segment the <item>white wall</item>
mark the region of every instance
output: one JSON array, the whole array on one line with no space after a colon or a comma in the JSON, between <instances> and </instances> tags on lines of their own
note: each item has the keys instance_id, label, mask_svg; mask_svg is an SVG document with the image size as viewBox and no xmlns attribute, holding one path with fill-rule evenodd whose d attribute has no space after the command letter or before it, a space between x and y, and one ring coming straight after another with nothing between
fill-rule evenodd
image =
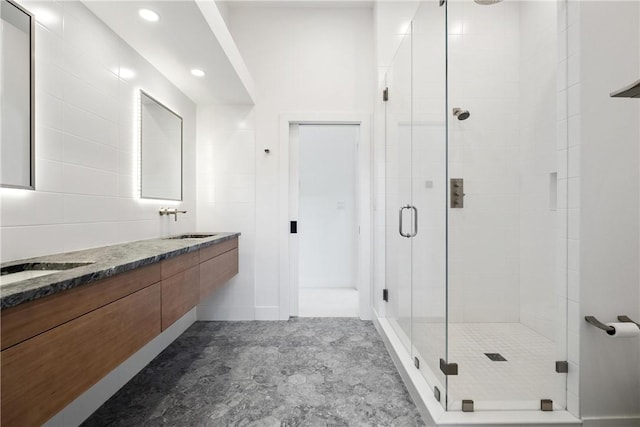
<instances>
[{"instance_id":1,"label":"white wall","mask_svg":"<svg viewBox=\"0 0 640 427\"><path fill-rule=\"evenodd\" d=\"M251 226L248 219L245 227L236 230L242 232L255 226L255 245L241 241L241 245L251 245L251 250L255 250L254 290L227 297L226 303L234 307L254 304L255 313L235 313L228 316L256 319L276 319L288 315L289 307L281 307L279 285L281 276L279 254L279 236L288 230L288 224L279 224L279 198L280 170L289 166L279 162L279 115L284 112L367 112L371 110L373 81L372 39L373 35L372 11L368 8L298 8L261 6L255 3L248 6L242 4L230 6L227 16L231 32L257 87L255 114L255 145L250 152L242 153L243 161L255 163L255 205L255 225ZM208 303L212 307L219 305L222 294ZM208 318L203 311L199 312L199 318ZM254 300L246 299L254 291ZM241 268L252 268L244 265L241 258ZM271 154L265 154L263 150L268 148Z\"/></svg>"},{"instance_id":2,"label":"white wall","mask_svg":"<svg viewBox=\"0 0 640 427\"><path fill-rule=\"evenodd\" d=\"M195 223L195 105L162 75L100 21L79 2L49 2L21 1L23 5L40 18L36 31L36 191L11 191L4 188L1 193L1 260L5 261L147 238L194 230ZM139 89L143 89L181 115L184 120L184 202L170 204L190 211L176 222L158 215L158 208L170 203L159 201L146 201L137 199L137 125L136 100ZM122 80L115 74L120 66L135 71L135 77Z\"/></svg>"},{"instance_id":3,"label":"white wall","mask_svg":"<svg viewBox=\"0 0 640 427\"><path fill-rule=\"evenodd\" d=\"M225 230L242 232L239 241L239 273L213 295L198 306L198 318L202 320L238 320L255 318L255 290L256 184L255 167L256 157L255 134L255 114L253 106L222 106L198 106L197 189L198 202L197 215L197 230L202 231L214 231ZM258 156L267 154L257 152Z\"/></svg>"},{"instance_id":4,"label":"white wall","mask_svg":"<svg viewBox=\"0 0 640 427\"><path fill-rule=\"evenodd\" d=\"M632 318L640 318L638 257L639 253L638 227L639 203L638 195L639 175L640 104L637 99L617 99L609 97L609 93L638 79L640 75L640 3L619 1L576 2L570 10L569 21L575 22L577 37L569 37L569 52L576 52L579 67L574 70L575 90L569 92L569 110L580 110L575 133L579 132L580 161L576 184L579 200L579 256L575 257L580 277L579 299L570 310L569 325L579 332L579 397L581 414L586 420L596 419L591 425L613 425L613 418L635 416L635 423L640 422L640 353L637 339L613 340L583 321L584 315L593 315L603 321L613 321L618 314L626 314Z\"/></svg>"},{"instance_id":5,"label":"white wall","mask_svg":"<svg viewBox=\"0 0 640 427\"><path fill-rule=\"evenodd\" d=\"M359 136L359 125L300 125L298 135L298 178L299 182L298 211L299 286L315 288L357 288L357 199L356 194L357 172L357 147Z\"/></svg>"}]
</instances>

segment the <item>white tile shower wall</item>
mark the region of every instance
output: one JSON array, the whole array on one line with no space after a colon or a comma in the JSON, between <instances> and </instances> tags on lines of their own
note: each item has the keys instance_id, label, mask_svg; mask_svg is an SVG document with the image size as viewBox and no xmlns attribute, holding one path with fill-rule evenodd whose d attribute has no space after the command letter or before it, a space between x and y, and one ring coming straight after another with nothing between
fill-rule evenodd
<instances>
[{"instance_id":1,"label":"white tile shower wall","mask_svg":"<svg viewBox=\"0 0 640 427\"><path fill-rule=\"evenodd\" d=\"M569 178L569 192L578 190L579 214L579 239L575 247L580 256L572 256L571 245L568 254L579 274L579 303L569 319L570 329L579 332L579 399L581 415L587 420L599 419L590 425L617 425L607 419L636 426L640 411L640 350L636 339L612 339L583 321L584 315L593 315L603 321L613 321L618 314L640 317L638 260L639 252L638 230L639 200L638 195L639 177L640 105L637 100L610 98L608 93L637 79L640 74L640 3L636 1L602 1L572 2L569 9L569 35L573 25L576 36L569 38L569 51L577 56L578 69L569 71L569 75L576 76L574 84L579 98L574 101L581 111L576 123L579 133L580 177Z\"/></svg>"},{"instance_id":2,"label":"white tile shower wall","mask_svg":"<svg viewBox=\"0 0 640 427\"><path fill-rule=\"evenodd\" d=\"M520 200L519 165L520 156L518 99L520 86L519 65L520 51L518 26L520 2L504 2L488 7L479 6L472 1L449 2L448 16L449 20L449 84L450 108L459 107L470 111L471 117L464 121L450 121L449 146L450 159L449 172L450 178L464 178L466 199L464 209L450 209L449 236L449 262L451 274L449 280L449 318L455 322L518 322L520 317L519 268Z\"/></svg>"},{"instance_id":3,"label":"white tile shower wall","mask_svg":"<svg viewBox=\"0 0 640 427\"><path fill-rule=\"evenodd\" d=\"M258 94L255 107L256 127L255 151L248 155L255 163L255 298L256 314L273 319L288 316L289 307L281 307L280 278L287 271L280 271L279 238L288 225L279 223L280 189L280 173L289 166L280 162L279 143L279 116L286 112L351 112L366 113L371 111L372 95L375 85L373 78L373 23L372 10L367 8L309 8L256 6L244 7L240 4L229 6L228 20L233 37L256 83ZM235 305L245 305L236 299ZM269 148L270 154L265 154L263 150Z\"/></svg>"},{"instance_id":4,"label":"white tile shower wall","mask_svg":"<svg viewBox=\"0 0 640 427\"><path fill-rule=\"evenodd\" d=\"M553 199L554 187L559 169L557 165L556 136L557 119L556 110L557 72L562 73L562 69L558 70L557 51L557 6L555 2L542 2L529 1L520 3L520 63L519 130L520 156L518 164L520 168L520 239L519 246L520 322L550 339L555 340L556 319L554 315L556 306L556 255L553 249L556 244L556 216L562 213L557 211L557 201Z\"/></svg>"},{"instance_id":5,"label":"white tile shower wall","mask_svg":"<svg viewBox=\"0 0 640 427\"><path fill-rule=\"evenodd\" d=\"M166 235L195 229L195 104L79 2L67 1L62 2L22 0L21 4L36 15L36 183L36 191L1 190L1 260L5 261ZM143 89L179 113L184 118L184 170L183 175L184 201L178 205L189 212L174 222L157 214L158 208L168 203L160 201L140 200L137 196L137 131L136 100L139 89ZM118 70L125 68L134 72L135 76L127 80L118 77Z\"/></svg>"},{"instance_id":6,"label":"white tile shower wall","mask_svg":"<svg viewBox=\"0 0 640 427\"><path fill-rule=\"evenodd\" d=\"M197 230L225 230L242 232L239 241L239 274L233 278L218 291L198 306L198 320L243 320L260 318L260 309L254 309L255 291L256 191L255 168L255 115L253 106L198 106L197 171Z\"/></svg>"}]
</instances>

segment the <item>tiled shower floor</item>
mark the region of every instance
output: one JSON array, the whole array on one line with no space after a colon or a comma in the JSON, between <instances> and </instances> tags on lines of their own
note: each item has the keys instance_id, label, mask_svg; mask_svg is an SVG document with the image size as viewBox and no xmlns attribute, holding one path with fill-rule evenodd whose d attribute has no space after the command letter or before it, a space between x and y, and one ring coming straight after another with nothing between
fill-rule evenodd
<instances>
[{"instance_id":1,"label":"tiled shower floor","mask_svg":"<svg viewBox=\"0 0 640 427\"><path fill-rule=\"evenodd\" d=\"M459 375L448 377L449 410L459 410L463 399L473 400L477 410L539 409L541 399L553 399L556 394L554 388L562 388L567 374L559 374L555 372L554 342L519 323L455 323L449 325L449 362L459 363ZM445 353L445 325L426 321L413 323L414 345L418 353L443 382L444 378L439 368L439 360ZM484 353L499 353L507 361L492 361ZM399 322L405 331L408 322ZM554 399L556 406L564 404Z\"/></svg>"}]
</instances>

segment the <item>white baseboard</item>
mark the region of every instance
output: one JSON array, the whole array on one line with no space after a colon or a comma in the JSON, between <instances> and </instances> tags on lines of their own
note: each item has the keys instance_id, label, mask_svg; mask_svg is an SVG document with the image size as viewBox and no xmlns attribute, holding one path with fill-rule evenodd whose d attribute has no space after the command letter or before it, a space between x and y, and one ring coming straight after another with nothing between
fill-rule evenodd
<instances>
[{"instance_id":1,"label":"white baseboard","mask_svg":"<svg viewBox=\"0 0 640 427\"><path fill-rule=\"evenodd\" d=\"M85 420L167 347L196 321L196 312L195 307L179 319L171 326L160 334L120 365L44 424L47 427L70 427L79 425Z\"/></svg>"},{"instance_id":2,"label":"white baseboard","mask_svg":"<svg viewBox=\"0 0 640 427\"><path fill-rule=\"evenodd\" d=\"M255 309L255 320L279 320L280 307L276 306L256 306Z\"/></svg>"},{"instance_id":3,"label":"white baseboard","mask_svg":"<svg viewBox=\"0 0 640 427\"><path fill-rule=\"evenodd\" d=\"M197 320L202 321L239 321L262 320L279 320L280 307L276 306L247 306L221 307L209 305L199 305L197 308Z\"/></svg>"},{"instance_id":4,"label":"white baseboard","mask_svg":"<svg viewBox=\"0 0 640 427\"><path fill-rule=\"evenodd\" d=\"M236 321L255 320L255 307L251 306L222 307L200 304L202 305L197 306L197 320L202 321Z\"/></svg>"}]
</instances>

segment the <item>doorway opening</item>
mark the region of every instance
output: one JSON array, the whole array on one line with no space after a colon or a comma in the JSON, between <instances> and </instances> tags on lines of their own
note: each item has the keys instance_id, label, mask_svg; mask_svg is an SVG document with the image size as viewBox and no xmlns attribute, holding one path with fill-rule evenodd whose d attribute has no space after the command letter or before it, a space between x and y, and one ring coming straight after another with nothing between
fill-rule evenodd
<instances>
[{"instance_id":1,"label":"doorway opening","mask_svg":"<svg viewBox=\"0 0 640 427\"><path fill-rule=\"evenodd\" d=\"M291 296L297 300L297 315L301 317L358 317L360 300L358 289L358 258L359 244L358 151L360 136L360 125L352 123L291 123L290 128L290 212L292 230L290 237L290 284L298 290Z\"/></svg>"}]
</instances>

